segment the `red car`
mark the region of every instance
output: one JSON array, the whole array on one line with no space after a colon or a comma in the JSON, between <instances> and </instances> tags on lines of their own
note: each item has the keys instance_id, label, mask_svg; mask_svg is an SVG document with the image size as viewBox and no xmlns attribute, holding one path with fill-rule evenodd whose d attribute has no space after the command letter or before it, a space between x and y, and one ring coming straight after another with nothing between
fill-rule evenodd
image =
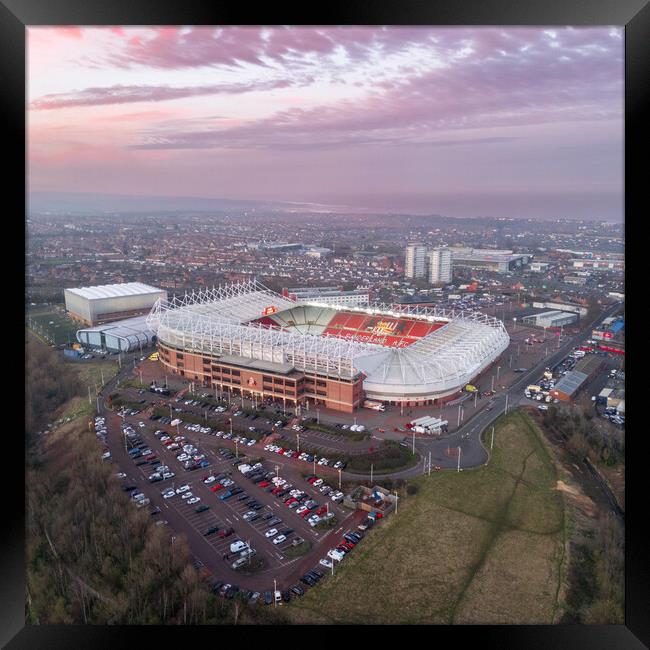
<instances>
[{"instance_id":1,"label":"red car","mask_svg":"<svg viewBox=\"0 0 650 650\"><path fill-rule=\"evenodd\" d=\"M302 512L300 516L304 519L307 515L311 515L310 516L313 514L309 509Z\"/></svg>"},{"instance_id":2,"label":"red car","mask_svg":"<svg viewBox=\"0 0 650 650\"><path fill-rule=\"evenodd\" d=\"M263 488L267 487L271 484L270 483L269 481L263 481L258 484L258 487Z\"/></svg>"},{"instance_id":3,"label":"red car","mask_svg":"<svg viewBox=\"0 0 650 650\"><path fill-rule=\"evenodd\" d=\"M152 460L156 458L156 456L155 452L144 457L145 460Z\"/></svg>"},{"instance_id":4,"label":"red car","mask_svg":"<svg viewBox=\"0 0 650 650\"><path fill-rule=\"evenodd\" d=\"M327 507L323 506L319 508L318 509L315 514L320 515L326 512L327 511Z\"/></svg>"},{"instance_id":5,"label":"red car","mask_svg":"<svg viewBox=\"0 0 650 650\"><path fill-rule=\"evenodd\" d=\"M170 440L168 440L163 443L166 446L168 446L174 443L173 442L170 438Z\"/></svg>"},{"instance_id":6,"label":"red car","mask_svg":"<svg viewBox=\"0 0 650 650\"><path fill-rule=\"evenodd\" d=\"M286 451L282 448L280 448L276 453L280 454L284 454L284 451Z\"/></svg>"},{"instance_id":7,"label":"red car","mask_svg":"<svg viewBox=\"0 0 650 650\"><path fill-rule=\"evenodd\" d=\"M296 502L297 500L296 498L292 497L285 501L285 504L288 506L292 503Z\"/></svg>"},{"instance_id":8,"label":"red car","mask_svg":"<svg viewBox=\"0 0 650 650\"><path fill-rule=\"evenodd\" d=\"M311 485L312 484L317 480L318 480L318 477L313 477L308 480L308 481Z\"/></svg>"},{"instance_id":9,"label":"red car","mask_svg":"<svg viewBox=\"0 0 650 650\"><path fill-rule=\"evenodd\" d=\"M216 492L224 487L219 483L218 483L216 484L209 489L213 492Z\"/></svg>"},{"instance_id":10,"label":"red car","mask_svg":"<svg viewBox=\"0 0 650 650\"><path fill-rule=\"evenodd\" d=\"M273 494L277 494L283 490L283 487L281 486L279 486L275 488L270 492Z\"/></svg>"},{"instance_id":11,"label":"red car","mask_svg":"<svg viewBox=\"0 0 650 650\"><path fill-rule=\"evenodd\" d=\"M223 538L224 538L230 535L234 532L234 528L228 528L218 532L218 537Z\"/></svg>"}]
</instances>

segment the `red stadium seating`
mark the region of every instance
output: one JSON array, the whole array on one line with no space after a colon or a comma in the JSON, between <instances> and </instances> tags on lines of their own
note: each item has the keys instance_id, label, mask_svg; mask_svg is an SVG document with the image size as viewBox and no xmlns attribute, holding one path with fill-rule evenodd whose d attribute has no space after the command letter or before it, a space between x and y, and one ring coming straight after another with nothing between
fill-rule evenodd
<instances>
[{"instance_id":1,"label":"red stadium seating","mask_svg":"<svg viewBox=\"0 0 650 650\"><path fill-rule=\"evenodd\" d=\"M446 324L442 322L431 323L407 317L398 318L380 315L370 315L354 312L339 311L335 313L322 334L347 339L353 338L357 340L378 344L390 347L406 347ZM284 316L280 312L272 316L265 316L255 321L269 327L278 328L278 322L286 322L285 327L293 325L290 312Z\"/></svg>"}]
</instances>

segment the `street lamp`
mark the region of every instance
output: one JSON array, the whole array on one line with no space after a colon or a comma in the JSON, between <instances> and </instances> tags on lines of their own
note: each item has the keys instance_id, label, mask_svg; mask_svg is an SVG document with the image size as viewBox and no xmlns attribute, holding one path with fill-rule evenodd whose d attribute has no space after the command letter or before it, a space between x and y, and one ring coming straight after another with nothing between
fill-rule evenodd
<instances>
[{"instance_id":1,"label":"street lamp","mask_svg":"<svg viewBox=\"0 0 650 650\"><path fill-rule=\"evenodd\" d=\"M516 330L516 324L517 318L515 317L513 317L513 334Z\"/></svg>"},{"instance_id":2,"label":"street lamp","mask_svg":"<svg viewBox=\"0 0 650 650\"><path fill-rule=\"evenodd\" d=\"M339 477L339 491L341 488L341 470L339 467L338 471Z\"/></svg>"},{"instance_id":3,"label":"street lamp","mask_svg":"<svg viewBox=\"0 0 650 650\"><path fill-rule=\"evenodd\" d=\"M274 580L274 606L278 607L277 606L277 597L276 599L277 583L275 578Z\"/></svg>"}]
</instances>

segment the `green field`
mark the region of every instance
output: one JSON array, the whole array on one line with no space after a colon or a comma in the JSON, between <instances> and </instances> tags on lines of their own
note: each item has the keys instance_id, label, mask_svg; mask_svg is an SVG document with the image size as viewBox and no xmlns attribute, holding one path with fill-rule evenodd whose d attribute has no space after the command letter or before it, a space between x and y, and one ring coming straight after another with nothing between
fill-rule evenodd
<instances>
[{"instance_id":1,"label":"green field","mask_svg":"<svg viewBox=\"0 0 650 650\"><path fill-rule=\"evenodd\" d=\"M371 532L357 549L323 583L283 609L295 623L336 624L548 624L558 620L558 595L564 579L565 516L562 495L555 489L557 478L555 468L532 423L524 413L513 412L496 422L494 454L488 465L472 471L439 473L409 481L419 489L414 496L403 495L398 511Z\"/></svg>"},{"instance_id":2,"label":"green field","mask_svg":"<svg viewBox=\"0 0 650 650\"><path fill-rule=\"evenodd\" d=\"M27 325L41 340L56 345L71 344L77 342L76 333L81 326L67 316L63 307L55 306L29 307L26 314Z\"/></svg>"}]
</instances>

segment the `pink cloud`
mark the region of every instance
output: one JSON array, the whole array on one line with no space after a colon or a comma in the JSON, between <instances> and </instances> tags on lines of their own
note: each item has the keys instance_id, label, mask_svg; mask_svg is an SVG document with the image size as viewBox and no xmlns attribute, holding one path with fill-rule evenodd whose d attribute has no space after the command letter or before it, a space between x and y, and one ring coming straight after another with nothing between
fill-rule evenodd
<instances>
[{"instance_id":1,"label":"pink cloud","mask_svg":"<svg viewBox=\"0 0 650 650\"><path fill-rule=\"evenodd\" d=\"M360 144L430 142L435 145L435 131L591 119L622 118L622 45L605 36L603 30L589 30L588 36L580 30L557 31L562 48L553 48L541 30L513 30L515 34L504 34L491 30L460 30L447 30L437 39L442 47L455 51L470 37L475 53L447 67L377 85L372 93L362 100L345 100L311 109L290 108L271 117L230 129L197 128L196 121L184 132L177 121L169 130L166 125L146 133L136 148L202 149L212 147L257 148L308 147Z\"/></svg>"},{"instance_id":2,"label":"pink cloud","mask_svg":"<svg viewBox=\"0 0 650 650\"><path fill-rule=\"evenodd\" d=\"M88 88L70 93L59 93L46 95L31 102L29 108L33 110L46 110L75 107L133 103L142 102L154 102L205 95L210 95L224 93L233 94L287 87L289 82L283 80L263 83L237 84L219 84L203 86L180 87L158 86L131 86L117 85L109 87L102 87Z\"/></svg>"}]
</instances>

